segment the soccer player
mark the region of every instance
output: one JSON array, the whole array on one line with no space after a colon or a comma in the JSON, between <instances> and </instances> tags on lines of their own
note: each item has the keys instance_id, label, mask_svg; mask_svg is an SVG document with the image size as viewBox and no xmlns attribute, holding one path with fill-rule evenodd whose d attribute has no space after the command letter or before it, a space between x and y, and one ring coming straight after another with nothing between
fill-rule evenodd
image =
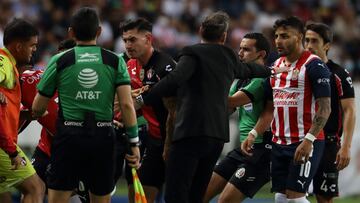
<instances>
[{"instance_id":1,"label":"soccer player","mask_svg":"<svg viewBox=\"0 0 360 203\"><path fill-rule=\"evenodd\" d=\"M324 135L322 129L325 125L331 111L330 100L330 72L320 58L303 49L304 29L303 22L296 17L290 17L277 20L274 25L275 35L275 44L280 56L274 63L275 69L281 67L287 67L288 71L276 75L268 80L265 84L265 89L268 95L268 99L265 108L254 129L243 143L241 147L243 152L248 154L258 134L265 131L271 123L271 128L273 134L271 156L272 191L276 192L275 197L275 203L281 203L285 202L294 203L307 203L308 201L305 196L309 185L317 170L324 147Z\"/></svg>"},{"instance_id":2,"label":"soccer player","mask_svg":"<svg viewBox=\"0 0 360 203\"><path fill-rule=\"evenodd\" d=\"M45 188L43 183L37 175L29 160L23 152L17 145L18 126L19 122L20 110L21 94L19 76L19 68L29 63L33 53L36 51L36 47L38 40L38 31L32 24L22 19L15 19L5 26L3 42L4 41L5 48L0 49L0 92L5 98L4 103L0 105L0 175L1 179L0 184L0 193L4 193L9 191L11 187L15 187L19 189L23 195L23 202L43 202ZM2 198L1 202L12 201L8 199L3 200Z\"/></svg>"},{"instance_id":3,"label":"soccer player","mask_svg":"<svg viewBox=\"0 0 360 203\"><path fill-rule=\"evenodd\" d=\"M77 187L79 180L83 180L90 190L90 198L92 202L110 202L110 193L114 187L115 146L115 137L112 125L114 96L117 94L131 148L132 155L125 155L135 168L139 168L139 154L136 118L130 91L130 79L124 62L115 54L96 45L96 40L101 32L98 16L95 9L84 7L76 11L71 20L71 25L69 29L69 35L76 40L77 46L73 49L60 53L52 57L44 74L37 87L38 91L32 106L33 114L36 117L43 114L47 107L47 104L57 89L60 103L58 115L57 132L53 139L52 151L48 173L48 198L50 203L68 202L73 190Z\"/></svg>"},{"instance_id":4,"label":"soccer player","mask_svg":"<svg viewBox=\"0 0 360 203\"><path fill-rule=\"evenodd\" d=\"M141 93L146 89L150 88L163 78L175 68L175 62L170 56L153 48L152 25L153 24L142 18L126 21L121 27L123 39L125 43L126 52L130 59L127 63L129 74L131 78L131 85L133 89L134 97ZM166 133L172 133L166 130L166 125L167 119L174 120L174 108L168 109L167 107L175 105L168 105L175 100L168 98L163 98L159 97L152 105L145 105L141 107L142 114L148 123L148 131L145 146L145 150L143 158L141 162L141 166L138 172L139 178L143 186L147 201L151 203L155 201L156 197L165 181L165 163L162 155L164 150L164 140L167 138ZM134 192L132 184L129 187L129 200L133 203ZM131 183L133 182L128 180Z\"/></svg>"},{"instance_id":5,"label":"soccer player","mask_svg":"<svg viewBox=\"0 0 360 203\"><path fill-rule=\"evenodd\" d=\"M241 202L247 197L253 197L260 188L270 180L270 151L269 146L272 135L270 131L266 131L266 135L257 138L252 151L253 156L246 156L241 153L240 147L235 149L228 153L224 159L220 163L216 165L209 184L204 198L204 202L208 202L216 195L221 192L218 203L224 203ZM239 106L239 119L240 141L244 140L255 125L260 114L264 107L264 92L263 85L264 79L260 78L240 80L233 85L230 91L229 104L229 108L234 108ZM240 49L238 54L241 61L246 62L253 62L264 65L270 50L270 45L266 38L260 33L248 33L243 38L240 44Z\"/></svg>"},{"instance_id":6,"label":"soccer player","mask_svg":"<svg viewBox=\"0 0 360 203\"><path fill-rule=\"evenodd\" d=\"M235 77L245 79L251 77L266 77L271 75L271 70L257 64L245 64L240 62L234 51L224 45L226 38L229 22L229 16L221 11L208 15L201 24L200 31L202 43L183 48L180 54L180 58L175 70L153 87L143 99L146 104L150 104L157 98L177 91L176 122L166 167L165 201L175 203L202 202L214 166L222 150L224 142L229 141L228 128L228 106L227 101L231 84Z\"/></svg>"},{"instance_id":7,"label":"soccer player","mask_svg":"<svg viewBox=\"0 0 360 203\"><path fill-rule=\"evenodd\" d=\"M350 148L355 124L356 116L355 112L354 89L351 78L346 70L332 61L328 59L327 54L331 46L333 35L331 29L327 25L320 23L311 23L306 26L305 43L305 48L321 58L326 64L332 73L330 82L331 84L331 104L332 110L329 118L324 128L325 140L325 149L317 172L313 180L314 192L319 203L329 203L333 202L333 198L338 196L339 189L338 186L338 179L339 171L347 167L350 161ZM341 144L341 137L343 134L343 141Z\"/></svg>"}]
</instances>

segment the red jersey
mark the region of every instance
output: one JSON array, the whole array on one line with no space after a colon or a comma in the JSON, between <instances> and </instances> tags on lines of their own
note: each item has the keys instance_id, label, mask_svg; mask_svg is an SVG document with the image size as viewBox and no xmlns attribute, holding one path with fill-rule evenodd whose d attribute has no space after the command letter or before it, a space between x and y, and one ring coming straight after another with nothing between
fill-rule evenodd
<instances>
[{"instance_id":1,"label":"red jersey","mask_svg":"<svg viewBox=\"0 0 360 203\"><path fill-rule=\"evenodd\" d=\"M48 113L47 115L38 119L38 122L42 125L43 129L42 128L40 139L37 147L39 148L49 156L50 156L50 148L52 139L52 135L56 134L56 126L57 114L58 106L56 101L57 99L57 93L50 101L48 105L48 110L47 108ZM36 71L25 71L21 76L21 82L22 98L21 102L25 108L31 109L32 104L35 96L37 92L36 86L40 80L43 73L40 69Z\"/></svg>"},{"instance_id":2,"label":"red jersey","mask_svg":"<svg viewBox=\"0 0 360 203\"><path fill-rule=\"evenodd\" d=\"M128 70L131 80L131 87L134 89L140 88L145 85L149 85L150 88L154 85L164 77L171 71L175 68L175 63L171 57L163 53L159 52L155 50L146 65L141 66L136 59L130 59L127 63ZM165 138L166 134L166 122L168 113L163 103L162 98L158 98L154 105L144 105L141 109L144 117L148 123L148 131L149 135L153 137L158 139Z\"/></svg>"}]
</instances>

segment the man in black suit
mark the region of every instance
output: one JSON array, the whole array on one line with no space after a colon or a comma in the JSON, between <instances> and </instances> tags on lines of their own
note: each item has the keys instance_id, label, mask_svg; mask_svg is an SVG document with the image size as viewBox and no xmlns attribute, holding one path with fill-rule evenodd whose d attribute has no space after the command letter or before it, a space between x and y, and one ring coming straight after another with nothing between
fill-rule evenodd
<instances>
[{"instance_id":1,"label":"man in black suit","mask_svg":"<svg viewBox=\"0 0 360 203\"><path fill-rule=\"evenodd\" d=\"M175 126L168 158L167 159L165 197L166 203L201 203L215 164L222 150L224 143L229 141L228 113L227 100L231 84L235 78L267 77L271 75L271 70L262 66L254 64L244 64L240 62L235 52L224 45L229 24L229 18L227 14L222 12L216 12L206 17L200 26L201 43L183 48L176 69L151 89L143 98L145 104L150 104L157 98L177 94L177 106Z\"/></svg>"}]
</instances>

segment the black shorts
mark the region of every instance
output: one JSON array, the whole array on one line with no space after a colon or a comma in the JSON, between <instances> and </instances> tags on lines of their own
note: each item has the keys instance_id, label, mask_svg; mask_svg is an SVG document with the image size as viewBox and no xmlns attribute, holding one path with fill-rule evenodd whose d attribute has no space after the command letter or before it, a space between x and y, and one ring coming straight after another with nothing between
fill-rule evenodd
<instances>
[{"instance_id":1,"label":"black shorts","mask_svg":"<svg viewBox=\"0 0 360 203\"><path fill-rule=\"evenodd\" d=\"M320 141L316 140L313 145L314 147L312 155L309 159L305 164L294 164L293 160L296 149L301 142L289 145L281 145L273 143L271 154L271 160L272 192L282 192L287 189L298 192L302 193L306 193L319 165L321 157L323 153L324 147L324 141Z\"/></svg>"},{"instance_id":2,"label":"black shorts","mask_svg":"<svg viewBox=\"0 0 360 203\"><path fill-rule=\"evenodd\" d=\"M43 182L46 183L46 172L50 161L50 157L44 152L39 148L37 146L32 157L32 159L31 161L33 166L36 171L36 172Z\"/></svg>"},{"instance_id":3,"label":"black shorts","mask_svg":"<svg viewBox=\"0 0 360 203\"><path fill-rule=\"evenodd\" d=\"M48 173L47 181L49 189L71 191L78 187L79 181L82 180L88 187L91 193L100 196L109 194L114 189L114 178L116 161L115 156L115 141L114 130L112 126L96 127L98 125L89 125L85 127L65 126L64 123L58 122L57 133L54 137L52 145L51 155Z\"/></svg>"},{"instance_id":4,"label":"black shorts","mask_svg":"<svg viewBox=\"0 0 360 203\"><path fill-rule=\"evenodd\" d=\"M142 185L155 187L160 190L161 190L163 183L164 185L165 177L165 164L162 156L163 150L164 144L163 146L163 141L160 139L153 138L149 136L147 139L147 141L143 156L142 157L141 166L138 171L138 175Z\"/></svg>"},{"instance_id":5,"label":"black shorts","mask_svg":"<svg viewBox=\"0 0 360 203\"><path fill-rule=\"evenodd\" d=\"M314 193L317 194L327 197L336 197L339 195L338 180L339 172L336 167L337 167L336 163L335 162L337 153L340 147L339 146L336 142L326 142L323 155L321 159L320 164L316 173L313 180Z\"/></svg>"},{"instance_id":6,"label":"black shorts","mask_svg":"<svg viewBox=\"0 0 360 203\"><path fill-rule=\"evenodd\" d=\"M248 197L252 198L263 185L270 181L270 149L265 148L263 144L262 147L256 147L253 151L253 156L247 156L242 154L240 149L235 149L227 154L226 157L217 164L214 169L214 172L221 176L236 187L240 191Z\"/></svg>"}]
</instances>

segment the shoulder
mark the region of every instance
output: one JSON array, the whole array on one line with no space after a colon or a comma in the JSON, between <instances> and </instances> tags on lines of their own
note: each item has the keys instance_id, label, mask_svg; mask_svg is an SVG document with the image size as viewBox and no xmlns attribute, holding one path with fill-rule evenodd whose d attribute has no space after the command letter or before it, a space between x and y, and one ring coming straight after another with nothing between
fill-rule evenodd
<instances>
[{"instance_id":1,"label":"shoulder","mask_svg":"<svg viewBox=\"0 0 360 203\"><path fill-rule=\"evenodd\" d=\"M111 51L104 48L101 48L101 53L103 61L103 64L107 65L116 69L117 69L120 63L125 63L124 59L122 57L115 53Z\"/></svg>"},{"instance_id":2,"label":"shoulder","mask_svg":"<svg viewBox=\"0 0 360 203\"><path fill-rule=\"evenodd\" d=\"M12 66L10 59L5 55L0 54L0 69L4 69Z\"/></svg>"}]
</instances>

